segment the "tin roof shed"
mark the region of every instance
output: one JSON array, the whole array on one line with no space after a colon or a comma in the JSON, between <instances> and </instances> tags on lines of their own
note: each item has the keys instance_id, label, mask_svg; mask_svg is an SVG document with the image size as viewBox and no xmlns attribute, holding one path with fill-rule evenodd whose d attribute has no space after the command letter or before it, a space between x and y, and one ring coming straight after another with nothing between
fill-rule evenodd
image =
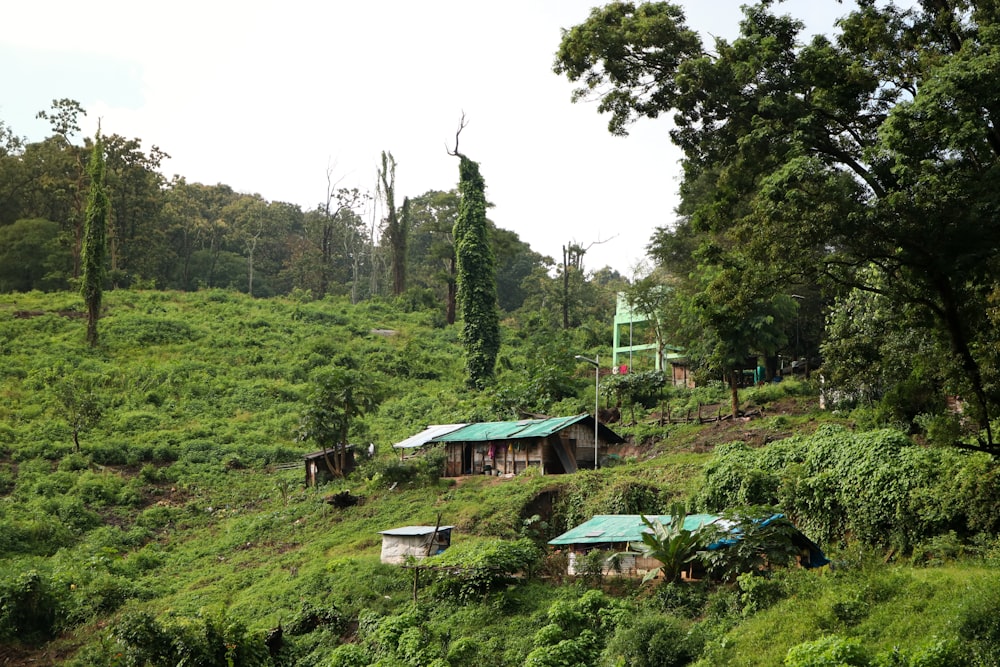
<instances>
[{"instance_id":1,"label":"tin roof shed","mask_svg":"<svg viewBox=\"0 0 1000 667\"><path fill-rule=\"evenodd\" d=\"M435 438L434 442L484 442L496 440L509 440L547 437L581 421L591 421L592 417L585 413L574 416L499 422L488 422L468 424ZM625 439L599 422L598 428L602 440L611 443L621 443Z\"/></svg>"}]
</instances>

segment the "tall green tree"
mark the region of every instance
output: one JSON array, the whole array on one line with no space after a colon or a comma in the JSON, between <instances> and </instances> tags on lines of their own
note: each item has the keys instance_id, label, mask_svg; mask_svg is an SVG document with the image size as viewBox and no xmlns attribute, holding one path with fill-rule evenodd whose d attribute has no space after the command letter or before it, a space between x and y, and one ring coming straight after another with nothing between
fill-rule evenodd
<instances>
[{"instance_id":1,"label":"tall green tree","mask_svg":"<svg viewBox=\"0 0 1000 667\"><path fill-rule=\"evenodd\" d=\"M411 200L410 205L411 231L407 251L408 255L407 266L410 284L432 289L439 292L445 304L446 323L454 325L456 318L456 262L453 232L461 200L456 190L446 191L429 191Z\"/></svg>"},{"instance_id":2,"label":"tall green tree","mask_svg":"<svg viewBox=\"0 0 1000 667\"><path fill-rule=\"evenodd\" d=\"M944 343L941 362L952 370L953 391L971 397L966 409L977 427L971 441L956 443L1000 454L990 423L1000 409L1000 370L990 356L996 340L987 314L990 295L998 279L1000 193L994 185L1000 165L1000 91L990 83L1000 77L1000 15L993 3L924 2L910 9L864 1L841 21L835 42L821 35L804 44L799 38L803 24L792 17L774 15L770 0L746 6L737 40L716 39L710 50L686 24L681 7L670 3L615 3L594 10L586 21L564 33L554 69L581 84L575 98L599 97L599 110L610 114L609 130L622 135L633 120L673 113L672 138L685 152L683 193L709 181L708 193L691 212L690 225L707 234L703 257L724 270L717 279L742 302L777 293L796 281L878 292L924 311L923 325ZM880 274L878 282L868 280L867 266ZM754 269L765 264L772 276Z\"/></svg>"},{"instance_id":3,"label":"tall green tree","mask_svg":"<svg viewBox=\"0 0 1000 667\"><path fill-rule=\"evenodd\" d=\"M497 306L495 261L486 216L485 182L477 164L458 151L458 137L465 124L463 118L452 154L460 159L459 180L460 206L453 233L457 260L457 300L463 316L462 340L467 356L468 381L471 386L483 389L494 376L496 360L500 345L499 315Z\"/></svg>"},{"instance_id":4,"label":"tall green tree","mask_svg":"<svg viewBox=\"0 0 1000 667\"><path fill-rule=\"evenodd\" d=\"M112 203L112 212L108 233L109 237L110 281L113 285L127 285L136 277L151 279L164 271L163 258L170 254L165 247L166 236L163 229L154 223L164 203L164 190L165 180L159 172L162 161L170 156L154 145L147 153L143 151L140 138L126 139L120 135L113 134L103 139L106 153L107 191Z\"/></svg>"},{"instance_id":5,"label":"tall green tree","mask_svg":"<svg viewBox=\"0 0 1000 667\"><path fill-rule=\"evenodd\" d=\"M0 292L65 289L71 261L68 248L60 243L60 225L56 222L39 219L27 219L0 226Z\"/></svg>"},{"instance_id":6,"label":"tall green tree","mask_svg":"<svg viewBox=\"0 0 1000 667\"><path fill-rule=\"evenodd\" d=\"M90 186L86 210L82 251L82 263L83 267L81 289L87 310L87 341L94 348L98 343L98 323L102 301L104 280L106 275L107 239L107 232L110 215L110 201L105 189L105 162L102 138L98 129L88 166Z\"/></svg>"}]
</instances>

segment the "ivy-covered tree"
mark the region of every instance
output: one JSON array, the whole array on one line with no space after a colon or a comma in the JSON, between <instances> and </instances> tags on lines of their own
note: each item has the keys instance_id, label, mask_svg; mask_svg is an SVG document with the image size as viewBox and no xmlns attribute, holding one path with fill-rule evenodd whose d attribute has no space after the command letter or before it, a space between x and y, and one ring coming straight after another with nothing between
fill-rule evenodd
<instances>
[{"instance_id":1,"label":"ivy-covered tree","mask_svg":"<svg viewBox=\"0 0 1000 667\"><path fill-rule=\"evenodd\" d=\"M495 262L486 214L485 182L479 171L479 165L458 151L458 136L464 126L464 118L456 137L456 146L452 154L460 159L459 193L461 198L458 215L453 232L456 252L457 276L457 298L464 320L462 338L467 357L468 382L471 386L481 389L494 377L495 365L500 346L499 316L497 304Z\"/></svg>"},{"instance_id":2,"label":"ivy-covered tree","mask_svg":"<svg viewBox=\"0 0 1000 667\"><path fill-rule=\"evenodd\" d=\"M88 169L90 180L90 188L86 210L82 254L82 262L83 268L81 289L87 310L87 341L93 347L98 344L98 324L103 293L103 284L106 272L105 262L107 253L107 231L110 212L110 201L105 189L105 165L103 149L103 141L98 130L95 140Z\"/></svg>"}]
</instances>

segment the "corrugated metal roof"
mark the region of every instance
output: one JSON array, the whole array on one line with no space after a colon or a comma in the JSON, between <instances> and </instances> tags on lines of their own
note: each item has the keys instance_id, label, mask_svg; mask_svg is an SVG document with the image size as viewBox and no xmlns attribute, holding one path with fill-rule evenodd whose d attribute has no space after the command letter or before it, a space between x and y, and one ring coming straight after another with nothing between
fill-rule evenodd
<instances>
[{"instance_id":1,"label":"corrugated metal roof","mask_svg":"<svg viewBox=\"0 0 1000 667\"><path fill-rule=\"evenodd\" d=\"M435 439L440 442L473 442L538 437L546 437L566 427L588 417L585 413L569 417L542 419L529 419L514 421L473 423Z\"/></svg>"},{"instance_id":2,"label":"corrugated metal roof","mask_svg":"<svg viewBox=\"0 0 1000 667\"><path fill-rule=\"evenodd\" d=\"M396 536L416 536L429 535L435 532L435 526L408 526L404 527L382 531L378 534ZM441 526L436 529L438 533L449 531L455 526Z\"/></svg>"},{"instance_id":3,"label":"corrugated metal roof","mask_svg":"<svg viewBox=\"0 0 1000 667\"><path fill-rule=\"evenodd\" d=\"M642 542L642 533L649 530L642 520L642 515L597 515L588 521L549 541L550 545L589 544L633 542ZM708 514L695 514L684 517L684 529L693 530L719 520L720 516ZM658 520L665 525L671 523L672 519L670 515L645 515L650 520Z\"/></svg>"},{"instance_id":4,"label":"corrugated metal roof","mask_svg":"<svg viewBox=\"0 0 1000 667\"><path fill-rule=\"evenodd\" d=\"M490 422L467 424L431 425L421 432L393 445L394 449L417 448L431 442L482 442L494 440L506 440L526 438L547 437L577 422L591 419L587 413L577 415L542 419L528 419L516 421ZM623 443L623 438L603 424L599 424L600 433L605 441L612 443Z\"/></svg>"},{"instance_id":5,"label":"corrugated metal roof","mask_svg":"<svg viewBox=\"0 0 1000 667\"><path fill-rule=\"evenodd\" d=\"M393 445L394 448L416 448L428 443L434 441L441 436L466 426L466 424L451 424L447 425L432 425L428 427L423 431Z\"/></svg>"}]
</instances>

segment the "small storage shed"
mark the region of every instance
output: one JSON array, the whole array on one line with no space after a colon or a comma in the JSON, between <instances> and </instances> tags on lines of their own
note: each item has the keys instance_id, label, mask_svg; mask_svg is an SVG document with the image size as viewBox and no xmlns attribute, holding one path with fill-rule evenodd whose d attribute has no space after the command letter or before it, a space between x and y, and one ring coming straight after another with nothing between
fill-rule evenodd
<instances>
[{"instance_id":1,"label":"small storage shed","mask_svg":"<svg viewBox=\"0 0 1000 667\"><path fill-rule=\"evenodd\" d=\"M334 449L326 449L304 455L305 471L305 480L306 486L315 486L320 483L332 481L335 477L327 463L327 456L332 462L336 454ZM344 468L341 472L345 475L353 471L356 467L355 445L348 445L344 454Z\"/></svg>"},{"instance_id":2,"label":"small storage shed","mask_svg":"<svg viewBox=\"0 0 1000 667\"><path fill-rule=\"evenodd\" d=\"M577 575L577 559L595 549L620 553L620 572L622 576L643 576L660 565L659 561L642 557L641 553L632 548L633 543L642 543L642 533L651 531L643 521L643 515L598 515L548 542L553 547L568 551L569 559L567 574ZM818 567L828 563L821 549L803 534L797 531L792 541L800 551L799 563L806 567ZM693 531L710 524L715 524L725 529L736 528L735 524L720 516L709 514L694 514L684 517L684 530ZM709 549L725 548L742 538L737 530L732 530L727 537L709 546ZM667 525L673 521L671 515L646 515L647 519ZM761 521L763 525L784 515L776 514ZM610 575L619 574L609 566L604 573Z\"/></svg>"},{"instance_id":3,"label":"small storage shed","mask_svg":"<svg viewBox=\"0 0 1000 667\"><path fill-rule=\"evenodd\" d=\"M408 555L419 559L440 553L450 546L451 533L453 526L408 526L379 532L382 538L381 563L402 564Z\"/></svg>"},{"instance_id":4,"label":"small storage shed","mask_svg":"<svg viewBox=\"0 0 1000 667\"><path fill-rule=\"evenodd\" d=\"M544 474L574 473L581 468L595 468L595 455L605 457L610 445L623 443L623 438L604 425L598 423L596 452L595 443L594 418L586 414L566 417L434 426L395 445L400 450L419 447L432 443L443 443L447 454L445 477L452 477L473 474L496 474L513 475L524 471L531 466L538 466Z\"/></svg>"}]
</instances>

